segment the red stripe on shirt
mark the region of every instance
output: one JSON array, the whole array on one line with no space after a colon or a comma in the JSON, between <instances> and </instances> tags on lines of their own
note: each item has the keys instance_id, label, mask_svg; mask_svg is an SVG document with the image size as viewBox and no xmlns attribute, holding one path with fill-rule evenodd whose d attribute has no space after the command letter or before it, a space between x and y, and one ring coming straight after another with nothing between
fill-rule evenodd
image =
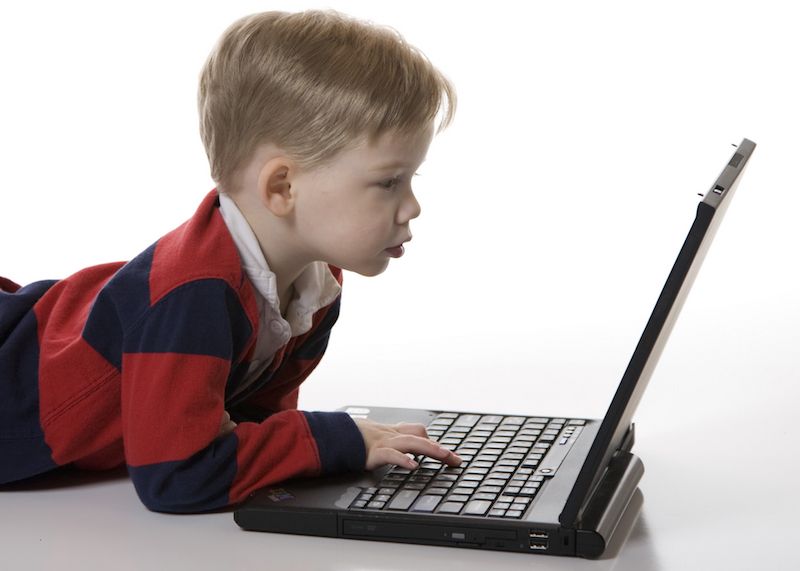
<instances>
[{"instance_id":1,"label":"red stripe on shirt","mask_svg":"<svg viewBox=\"0 0 800 571\"><path fill-rule=\"evenodd\" d=\"M201 355L170 353L126 353L123 357L122 415L127 464L134 466L185 459L209 445L219 432L224 409L223 396L230 363L222 358Z\"/></svg>"}]
</instances>

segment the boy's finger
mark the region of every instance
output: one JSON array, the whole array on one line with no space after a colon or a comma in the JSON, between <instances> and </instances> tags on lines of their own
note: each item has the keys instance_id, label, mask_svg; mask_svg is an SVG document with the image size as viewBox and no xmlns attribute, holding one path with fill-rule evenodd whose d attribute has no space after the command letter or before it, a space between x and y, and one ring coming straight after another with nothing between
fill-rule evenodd
<instances>
[{"instance_id":1,"label":"boy's finger","mask_svg":"<svg viewBox=\"0 0 800 571\"><path fill-rule=\"evenodd\" d=\"M418 423L408 423L402 422L395 425L395 429L399 432L405 434L410 434L418 436L427 439L428 437L427 431L425 425Z\"/></svg>"},{"instance_id":2,"label":"boy's finger","mask_svg":"<svg viewBox=\"0 0 800 571\"><path fill-rule=\"evenodd\" d=\"M450 456L452 452L438 444L430 440L412 435L399 435L384 443L384 444L402 452L409 452L423 455L443 461Z\"/></svg>"},{"instance_id":3,"label":"boy's finger","mask_svg":"<svg viewBox=\"0 0 800 571\"><path fill-rule=\"evenodd\" d=\"M368 466L368 469L371 469L388 464L392 464L406 468L413 469L417 468L418 464L411 458L407 455L395 449L387 447L376 449L374 457L374 466Z\"/></svg>"}]
</instances>

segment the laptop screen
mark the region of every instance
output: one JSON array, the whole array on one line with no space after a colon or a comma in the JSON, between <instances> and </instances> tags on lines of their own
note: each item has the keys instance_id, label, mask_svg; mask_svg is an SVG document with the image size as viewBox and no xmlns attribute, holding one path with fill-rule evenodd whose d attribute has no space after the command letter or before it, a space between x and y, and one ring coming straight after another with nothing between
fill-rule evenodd
<instances>
[{"instance_id":1,"label":"laptop screen","mask_svg":"<svg viewBox=\"0 0 800 571\"><path fill-rule=\"evenodd\" d=\"M642 335L577 478L559 519L563 526L577 527L588 500L613 456L623 443L635 410L645 389L715 233L740 179L741 174L756 145L748 139L743 140L715 182L698 205L696 217L668 277Z\"/></svg>"}]
</instances>

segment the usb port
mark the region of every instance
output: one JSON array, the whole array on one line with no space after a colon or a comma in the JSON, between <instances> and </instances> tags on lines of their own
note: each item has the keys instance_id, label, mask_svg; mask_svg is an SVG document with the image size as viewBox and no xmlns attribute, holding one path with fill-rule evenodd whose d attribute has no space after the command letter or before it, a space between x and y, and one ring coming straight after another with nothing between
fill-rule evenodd
<instances>
[{"instance_id":1,"label":"usb port","mask_svg":"<svg viewBox=\"0 0 800 571\"><path fill-rule=\"evenodd\" d=\"M541 551L547 550L548 546L548 540L530 540L530 549L533 550L543 550Z\"/></svg>"},{"instance_id":2,"label":"usb port","mask_svg":"<svg viewBox=\"0 0 800 571\"><path fill-rule=\"evenodd\" d=\"M529 537L532 539L548 539L549 537L549 533L544 531L538 530L529 530Z\"/></svg>"}]
</instances>

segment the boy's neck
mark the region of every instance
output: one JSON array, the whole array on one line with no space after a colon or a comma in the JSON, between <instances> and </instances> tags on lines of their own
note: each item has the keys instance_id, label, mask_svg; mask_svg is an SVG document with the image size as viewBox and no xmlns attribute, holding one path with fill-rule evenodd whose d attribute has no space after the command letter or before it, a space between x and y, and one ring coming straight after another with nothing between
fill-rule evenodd
<instances>
[{"instance_id":1,"label":"boy's neck","mask_svg":"<svg viewBox=\"0 0 800 571\"><path fill-rule=\"evenodd\" d=\"M228 194L245 218L256 237L262 252L271 272L276 275L276 287L280 305L280 313L284 316L294 293L293 283L314 260L297 247L297 241L283 222L259 204L252 204L245 193Z\"/></svg>"}]
</instances>

